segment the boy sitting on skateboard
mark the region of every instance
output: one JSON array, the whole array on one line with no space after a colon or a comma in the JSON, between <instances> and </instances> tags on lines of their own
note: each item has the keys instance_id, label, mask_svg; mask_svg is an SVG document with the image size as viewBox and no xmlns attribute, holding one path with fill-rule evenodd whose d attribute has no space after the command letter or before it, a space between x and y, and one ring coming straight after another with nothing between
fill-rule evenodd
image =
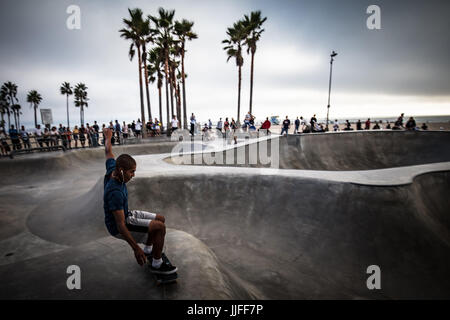
<instances>
[{"instance_id":1,"label":"boy sitting on skateboard","mask_svg":"<svg viewBox=\"0 0 450 320\"><path fill-rule=\"evenodd\" d=\"M106 169L106 174L104 180L104 201L105 223L108 230L111 235L117 238L127 241L132 248L136 259L139 265L143 265L146 261L147 256L152 257L151 272L158 274L171 274L177 271L177 268L162 260L162 253L166 229L164 216L139 210L128 211L128 194L126 184L134 177L136 168L136 162L129 154L122 154L115 161L111 146L112 130L105 128L103 132L105 140ZM136 242L143 242L145 235L147 235L146 244L143 251Z\"/></svg>"}]
</instances>

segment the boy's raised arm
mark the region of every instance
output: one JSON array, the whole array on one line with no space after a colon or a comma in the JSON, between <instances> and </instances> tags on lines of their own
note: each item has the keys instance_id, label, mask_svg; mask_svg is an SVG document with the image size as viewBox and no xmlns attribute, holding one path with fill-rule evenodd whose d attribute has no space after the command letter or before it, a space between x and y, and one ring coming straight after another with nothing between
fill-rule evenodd
<instances>
[{"instance_id":1,"label":"boy's raised arm","mask_svg":"<svg viewBox=\"0 0 450 320\"><path fill-rule=\"evenodd\" d=\"M103 131L105 147L105 153L106 159L114 158L114 156L112 152L112 143L111 145L112 131L108 128L104 128Z\"/></svg>"}]
</instances>

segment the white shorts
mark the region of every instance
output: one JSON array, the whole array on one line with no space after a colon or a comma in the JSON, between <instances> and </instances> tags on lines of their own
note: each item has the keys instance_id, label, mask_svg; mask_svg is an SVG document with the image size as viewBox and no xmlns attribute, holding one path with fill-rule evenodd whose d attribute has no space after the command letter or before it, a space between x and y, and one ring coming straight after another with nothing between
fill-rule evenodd
<instances>
[{"instance_id":1,"label":"white shorts","mask_svg":"<svg viewBox=\"0 0 450 320\"><path fill-rule=\"evenodd\" d=\"M129 211L129 215L126 219L126 225L131 234L137 243L145 243L147 239L148 229L150 222L156 218L156 214L144 211L138 210ZM126 240L119 232L115 237L122 240Z\"/></svg>"}]
</instances>

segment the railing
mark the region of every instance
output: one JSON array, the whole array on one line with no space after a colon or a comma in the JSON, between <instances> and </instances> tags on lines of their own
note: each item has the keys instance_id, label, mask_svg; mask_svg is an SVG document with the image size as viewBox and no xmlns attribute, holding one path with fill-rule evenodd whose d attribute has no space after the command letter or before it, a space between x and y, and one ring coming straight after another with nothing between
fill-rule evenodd
<instances>
[{"instance_id":1,"label":"railing","mask_svg":"<svg viewBox=\"0 0 450 320\"><path fill-rule=\"evenodd\" d=\"M2 153L1 156L8 156L11 158L18 154L29 153L36 151L52 151L85 148L94 148L104 146L104 139L102 131L97 133L91 133L82 135L78 134L76 140L74 134L60 134L44 136L29 135L28 138L19 137L19 139L15 139L13 140L9 137L1 142ZM130 130L129 133L124 135L123 132L114 132L112 142L119 145L137 142L139 138Z\"/></svg>"}]
</instances>

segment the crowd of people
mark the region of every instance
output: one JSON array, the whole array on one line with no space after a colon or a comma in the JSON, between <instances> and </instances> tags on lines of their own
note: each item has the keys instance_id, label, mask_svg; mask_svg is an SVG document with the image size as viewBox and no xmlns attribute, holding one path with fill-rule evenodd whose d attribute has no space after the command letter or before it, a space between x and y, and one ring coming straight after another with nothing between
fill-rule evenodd
<instances>
[{"instance_id":1,"label":"crowd of people","mask_svg":"<svg viewBox=\"0 0 450 320\"><path fill-rule=\"evenodd\" d=\"M97 147L104 144L103 138L101 132L107 125L103 124L101 129L95 120L93 125L87 123L80 126L76 125L72 129L59 124L59 127L53 126L46 126L42 129L40 124L28 131L23 125L19 130L12 124L7 132L3 127L0 127L0 141L1 155L9 155L11 151L22 150L30 150L35 147L42 148L49 148L61 146L67 149L91 147ZM138 138L142 138L142 123L139 119L127 125L123 120L122 126L117 120L109 122L108 126L113 132L112 143L120 144L132 137ZM162 123L156 118L150 121L145 124L147 131L150 136L159 136L162 132Z\"/></svg>"},{"instance_id":2,"label":"crowd of people","mask_svg":"<svg viewBox=\"0 0 450 320\"><path fill-rule=\"evenodd\" d=\"M18 131L13 124L7 132L0 126L0 146L2 155L8 155L13 150L31 149L34 140L34 147L47 148L62 146L67 149L91 147L97 147L104 144L104 140L100 138L101 133L107 125L103 124L101 129L95 120L93 125L87 125L76 126L72 129L59 124L59 128L47 126L43 128L38 124L33 130L26 130L23 125ZM215 129L230 137L237 143L236 132L240 129L245 132L250 131L263 131L269 135L272 123L267 116L258 129L256 126L255 117L250 111L245 116L242 126L232 118L221 118L217 121ZM363 124L359 119L355 124L355 129L347 119L342 130L346 131L357 130L379 130L383 129L400 130L427 130L428 126L424 122L419 129L414 118L410 117L405 124L403 112L393 124L379 120L372 122L369 117ZM120 144L132 137L142 138L143 123L139 119L127 125L124 120L121 125L118 120L109 122L108 126L113 132L112 143ZM328 130L325 125L317 121L315 113L308 122L301 116L296 118L293 123L294 127L293 134L324 132ZM145 123L145 128L149 136L159 136L164 133L161 121L156 118ZM287 115L281 124L281 135L288 134L291 127L291 121ZM190 118L190 134L195 135L199 125L193 112ZM212 133L213 125L211 119L201 128L202 134L207 137ZM170 134L179 129L179 120L173 115L170 125ZM331 123L333 131L340 131L341 127L337 119Z\"/></svg>"},{"instance_id":3,"label":"crowd of people","mask_svg":"<svg viewBox=\"0 0 450 320\"><path fill-rule=\"evenodd\" d=\"M427 124L423 123L421 127L418 127L414 118L411 116L405 124L404 119L404 113L402 113L392 125L389 121L383 122L381 119L373 122L369 118L365 121L363 129L363 123L359 119L355 124L356 128L353 128L349 120L346 119L343 131L362 130L380 130L384 129L389 130L428 130ZM324 124L317 121L316 115L313 115L308 123L303 117L299 117L294 122L295 127L293 134L301 133L327 132L327 128ZM291 122L286 115L286 119L282 123L281 135L289 133ZM341 131L339 122L336 118L332 123L333 131Z\"/></svg>"}]
</instances>

